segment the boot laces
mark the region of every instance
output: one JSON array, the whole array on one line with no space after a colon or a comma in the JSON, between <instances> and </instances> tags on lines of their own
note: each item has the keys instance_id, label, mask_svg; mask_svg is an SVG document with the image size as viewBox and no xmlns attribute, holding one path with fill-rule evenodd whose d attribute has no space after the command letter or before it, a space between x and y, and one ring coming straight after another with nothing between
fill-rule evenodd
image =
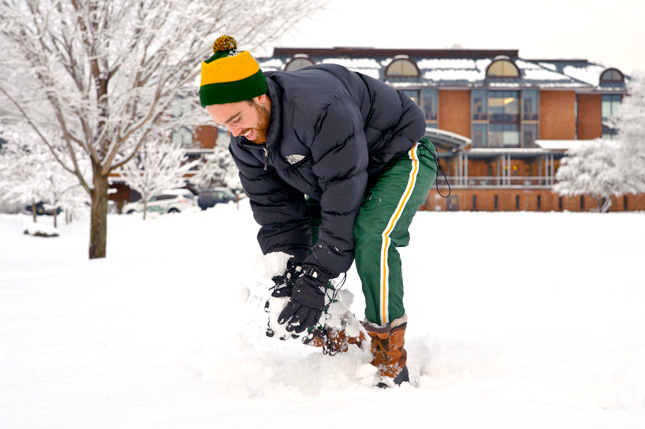
<instances>
[{"instance_id":1,"label":"boot laces","mask_svg":"<svg viewBox=\"0 0 645 429\"><path fill-rule=\"evenodd\" d=\"M380 366L384 366L386 367L390 366L389 345L388 339L382 339L375 335L372 339L372 344L375 363Z\"/></svg>"}]
</instances>

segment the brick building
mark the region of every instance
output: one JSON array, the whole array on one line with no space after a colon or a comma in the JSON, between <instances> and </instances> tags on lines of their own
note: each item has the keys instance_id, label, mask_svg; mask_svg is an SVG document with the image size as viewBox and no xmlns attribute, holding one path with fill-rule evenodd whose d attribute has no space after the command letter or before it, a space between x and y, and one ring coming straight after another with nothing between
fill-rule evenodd
<instances>
[{"instance_id":1,"label":"brick building","mask_svg":"<svg viewBox=\"0 0 645 429\"><path fill-rule=\"evenodd\" d=\"M447 177L438 179L438 186L443 194L447 193L449 183L453 192L449 199L442 199L434 189L428 197L425 210L520 210L543 211L557 210L584 211L596 209L596 201L589 197L562 198L550 191L555 181L555 173L566 150L587 140L599 138L613 138L616 131L607 126L607 121L615 112L626 92L626 76L619 70L582 60L523 59L517 50L425 50L350 48L313 49L307 48L276 48L271 58L257 58L262 70L295 70L318 63L335 63L385 82L410 96L425 111L427 124L426 135L436 145ZM645 195L630 195L613 201L612 210L645 210Z\"/></svg>"}]
</instances>

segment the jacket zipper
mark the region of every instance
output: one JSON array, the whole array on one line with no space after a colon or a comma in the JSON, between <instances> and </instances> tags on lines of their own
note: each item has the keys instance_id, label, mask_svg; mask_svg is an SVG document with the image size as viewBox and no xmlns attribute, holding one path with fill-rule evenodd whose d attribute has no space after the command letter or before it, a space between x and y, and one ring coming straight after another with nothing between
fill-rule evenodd
<instances>
[{"instance_id":1,"label":"jacket zipper","mask_svg":"<svg viewBox=\"0 0 645 429\"><path fill-rule=\"evenodd\" d=\"M267 171L268 152L268 151L265 145L263 148L264 154L264 171Z\"/></svg>"}]
</instances>

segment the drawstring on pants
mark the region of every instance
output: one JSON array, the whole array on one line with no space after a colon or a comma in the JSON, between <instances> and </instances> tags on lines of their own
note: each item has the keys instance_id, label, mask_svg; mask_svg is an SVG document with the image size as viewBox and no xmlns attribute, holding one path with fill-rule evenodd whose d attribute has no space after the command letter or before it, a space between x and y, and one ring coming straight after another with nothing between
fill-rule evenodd
<instances>
[{"instance_id":1,"label":"drawstring on pants","mask_svg":"<svg viewBox=\"0 0 645 429\"><path fill-rule=\"evenodd\" d=\"M451 188L445 172L441 165L440 164L437 156L434 152L430 150L430 153L433 158L434 159L439 170L443 175L446 182L449 190L448 195L443 195L440 191L438 187L438 180L435 180L435 183L438 194L443 198L448 198L451 194Z\"/></svg>"}]
</instances>

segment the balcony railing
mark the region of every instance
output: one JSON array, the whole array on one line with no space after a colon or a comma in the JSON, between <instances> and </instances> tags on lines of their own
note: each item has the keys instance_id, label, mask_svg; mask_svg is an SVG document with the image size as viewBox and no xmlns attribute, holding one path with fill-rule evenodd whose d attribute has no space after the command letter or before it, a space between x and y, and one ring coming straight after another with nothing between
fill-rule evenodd
<instances>
[{"instance_id":1,"label":"balcony railing","mask_svg":"<svg viewBox=\"0 0 645 429\"><path fill-rule=\"evenodd\" d=\"M547 189L552 187L556 182L554 177L550 176L470 176L466 177L458 176L447 176L447 182L443 175L437 176L437 183L439 187L447 187L448 182L452 188L543 188Z\"/></svg>"}]
</instances>

